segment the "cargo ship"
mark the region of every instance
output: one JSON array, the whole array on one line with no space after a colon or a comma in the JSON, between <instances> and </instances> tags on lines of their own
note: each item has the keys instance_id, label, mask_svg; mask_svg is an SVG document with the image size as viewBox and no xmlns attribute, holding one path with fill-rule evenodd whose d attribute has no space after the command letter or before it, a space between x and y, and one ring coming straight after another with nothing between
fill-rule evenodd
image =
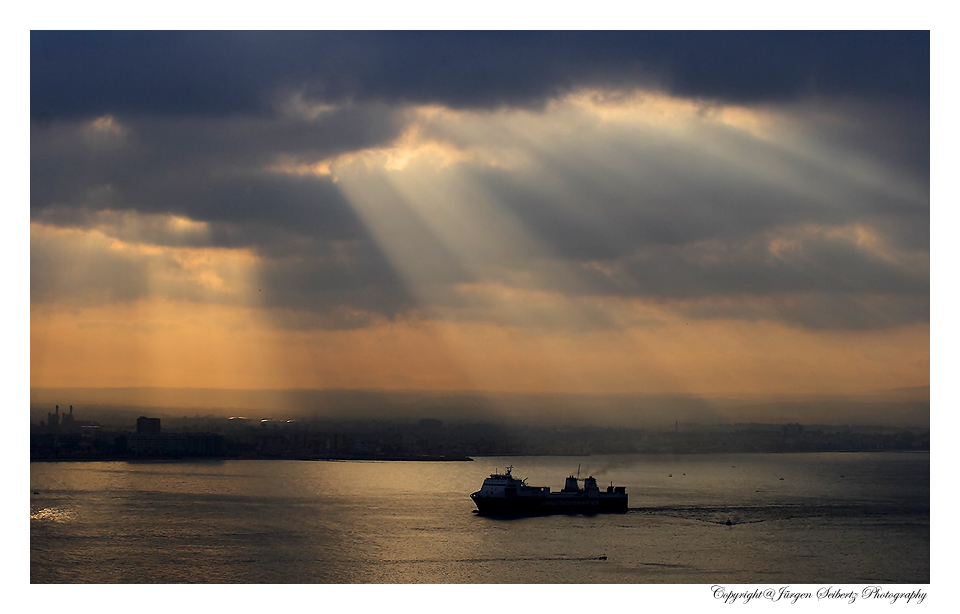
<instances>
[{"instance_id":1,"label":"cargo ship","mask_svg":"<svg viewBox=\"0 0 960 614\"><path fill-rule=\"evenodd\" d=\"M516 516L520 515L621 513L627 511L628 497L623 486L609 486L602 492L598 486L596 479L592 476L582 480L583 487L578 486L581 480L573 475L567 477L564 488L558 492L551 492L549 487L528 486L525 479L513 478L511 465L504 473L494 473L485 479L480 490L470 495L477 507L477 513L483 515Z\"/></svg>"}]
</instances>

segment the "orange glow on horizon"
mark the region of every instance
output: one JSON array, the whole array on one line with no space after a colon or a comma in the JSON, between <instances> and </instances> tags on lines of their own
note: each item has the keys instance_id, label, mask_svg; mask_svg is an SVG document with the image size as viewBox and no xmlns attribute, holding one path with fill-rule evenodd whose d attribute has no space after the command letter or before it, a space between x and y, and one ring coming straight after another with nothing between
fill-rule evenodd
<instances>
[{"instance_id":1,"label":"orange glow on horizon","mask_svg":"<svg viewBox=\"0 0 960 614\"><path fill-rule=\"evenodd\" d=\"M31 325L31 387L136 387L143 386L256 389L311 388L462 390L538 393L685 393L696 394L804 392L851 393L885 388L929 385L929 325L914 325L877 332L806 332L770 322L690 321L661 311L662 326L561 332L488 323L414 320L381 323L361 330L277 330L262 310L231 306L209 306L159 301L69 311L33 310Z\"/></svg>"}]
</instances>

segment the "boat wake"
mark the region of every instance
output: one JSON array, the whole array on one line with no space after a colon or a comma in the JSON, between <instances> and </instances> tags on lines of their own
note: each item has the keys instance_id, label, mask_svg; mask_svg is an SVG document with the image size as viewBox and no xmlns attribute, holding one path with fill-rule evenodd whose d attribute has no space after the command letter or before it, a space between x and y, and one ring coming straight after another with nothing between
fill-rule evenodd
<instances>
[{"instance_id":1,"label":"boat wake","mask_svg":"<svg viewBox=\"0 0 960 614\"><path fill-rule=\"evenodd\" d=\"M598 556L580 557L557 556L549 557L501 557L479 558L451 559L413 559L391 560L383 560L382 563L391 564L430 563L487 563L510 562L528 562L561 561L575 562L580 561L603 561L607 560L607 555L596 555Z\"/></svg>"},{"instance_id":2,"label":"boat wake","mask_svg":"<svg viewBox=\"0 0 960 614\"><path fill-rule=\"evenodd\" d=\"M725 525L744 524L810 518L879 518L897 516L916 516L929 518L929 505L918 503L906 504L846 504L842 505L820 504L790 504L755 506L670 506L629 508L630 513L654 516L662 516Z\"/></svg>"}]
</instances>

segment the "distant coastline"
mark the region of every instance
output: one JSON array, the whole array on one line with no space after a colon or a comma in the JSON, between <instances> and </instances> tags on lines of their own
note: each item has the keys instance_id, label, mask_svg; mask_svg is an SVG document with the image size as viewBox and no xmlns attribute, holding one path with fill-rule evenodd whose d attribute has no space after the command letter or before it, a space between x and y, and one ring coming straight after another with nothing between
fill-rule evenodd
<instances>
[{"instance_id":1,"label":"distant coastline","mask_svg":"<svg viewBox=\"0 0 960 614\"><path fill-rule=\"evenodd\" d=\"M367 455L363 456L296 457L258 456L195 456L161 457L115 456L93 457L53 457L35 458L31 457L30 462L44 463L77 462L131 462L137 464L144 464L190 462L216 462L242 460L277 460L315 462L320 461L370 461L393 462L474 462L473 458L465 456L386 456Z\"/></svg>"},{"instance_id":2,"label":"distant coastline","mask_svg":"<svg viewBox=\"0 0 960 614\"><path fill-rule=\"evenodd\" d=\"M374 455L360 456L290 457L264 456L191 456L169 457L107 456L101 457L56 457L30 458L30 463L105 462L125 462L138 464L191 463L202 462L251 461L354 462L474 462L479 458L508 456L513 457L580 457L603 456L603 454L508 454L479 455L475 458L468 456L378 456ZM780 452L749 451L743 452L722 452L726 454L883 454L887 455L904 454L929 453L930 449L908 450L855 450ZM652 456L662 454L686 456L696 456L717 453L692 451L679 453L667 452L638 452L624 453L628 456Z\"/></svg>"},{"instance_id":3,"label":"distant coastline","mask_svg":"<svg viewBox=\"0 0 960 614\"><path fill-rule=\"evenodd\" d=\"M669 428L625 428L561 425L546 426L479 422L446 422L432 418L413 420L253 420L242 417L157 418L143 415L118 422L101 422L69 405L63 414L57 405L44 420L30 426L30 459L35 461L193 459L408 461L462 462L480 456L574 456L633 454L771 453L930 451L930 428L917 427L805 424L703 424L674 422Z\"/></svg>"}]
</instances>

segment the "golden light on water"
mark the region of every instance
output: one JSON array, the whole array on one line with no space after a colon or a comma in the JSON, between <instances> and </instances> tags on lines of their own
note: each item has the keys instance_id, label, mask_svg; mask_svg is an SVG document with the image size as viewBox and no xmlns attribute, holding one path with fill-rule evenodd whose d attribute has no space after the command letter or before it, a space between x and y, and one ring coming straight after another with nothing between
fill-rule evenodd
<instances>
[{"instance_id":1,"label":"golden light on water","mask_svg":"<svg viewBox=\"0 0 960 614\"><path fill-rule=\"evenodd\" d=\"M43 508L31 512L30 517L31 521L58 523L65 523L74 519L74 513L69 510L62 508Z\"/></svg>"}]
</instances>

